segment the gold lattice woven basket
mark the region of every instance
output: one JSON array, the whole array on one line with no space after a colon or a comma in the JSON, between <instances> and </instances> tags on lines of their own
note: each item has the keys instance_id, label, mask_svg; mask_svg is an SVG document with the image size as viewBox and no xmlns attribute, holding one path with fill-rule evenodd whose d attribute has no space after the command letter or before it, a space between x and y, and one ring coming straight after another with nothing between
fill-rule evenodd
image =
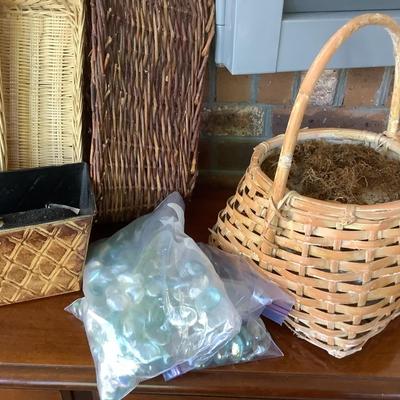
<instances>
[{"instance_id":1,"label":"gold lattice woven basket","mask_svg":"<svg viewBox=\"0 0 400 400\"><path fill-rule=\"evenodd\" d=\"M400 314L400 201L373 205L341 204L336 202L316 200L287 190L286 186L296 142L314 139L336 142L360 143L387 153L390 157L400 158L400 144L398 132L400 101L400 28L394 20L381 14L366 14L353 19L333 35L319 53L303 81L294 105L285 134L276 137L257 146L252 157L250 165L240 183L234 196L229 199L225 209L221 211L210 238L210 242L228 251L244 254L252 259L265 273L268 277L292 293L296 299L296 306L287 319L287 325L299 336L324 349L334 356L343 357L360 350L367 340L384 329L389 322ZM366 25L382 25L390 34L395 50L395 66L394 87L387 131L381 134L355 130L335 129L316 129L299 131L304 112L315 84L334 52L351 34ZM260 167L265 158L276 148L282 148L274 182L264 174Z\"/></svg>"},{"instance_id":2,"label":"gold lattice woven basket","mask_svg":"<svg viewBox=\"0 0 400 400\"><path fill-rule=\"evenodd\" d=\"M191 194L197 174L197 155L202 99L208 55L214 31L214 0L136 0L133 7L131 0L92 0L92 50L91 54L93 131L91 154L91 175L93 180L99 219L106 221L120 221L129 220L151 209L172 191L179 191L184 197Z\"/></svg>"},{"instance_id":3,"label":"gold lattice woven basket","mask_svg":"<svg viewBox=\"0 0 400 400\"><path fill-rule=\"evenodd\" d=\"M0 54L8 148L8 168L12 169L63 164L81 161L82 157L81 121L82 117L82 95L81 84L84 18L83 0L0 0Z\"/></svg>"},{"instance_id":4,"label":"gold lattice woven basket","mask_svg":"<svg viewBox=\"0 0 400 400\"><path fill-rule=\"evenodd\" d=\"M0 306L35 299L76 291L80 289L82 270L85 260L95 206L89 178L88 166L82 163L5 172L0 173L1 190L0 195Z\"/></svg>"}]
</instances>

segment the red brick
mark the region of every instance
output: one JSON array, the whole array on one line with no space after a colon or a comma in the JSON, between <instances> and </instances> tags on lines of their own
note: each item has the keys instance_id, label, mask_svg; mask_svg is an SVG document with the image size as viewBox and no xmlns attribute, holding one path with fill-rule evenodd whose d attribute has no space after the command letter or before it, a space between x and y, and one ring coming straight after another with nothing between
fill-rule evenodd
<instances>
[{"instance_id":1,"label":"red brick","mask_svg":"<svg viewBox=\"0 0 400 400\"><path fill-rule=\"evenodd\" d=\"M276 73L264 74L260 76L259 82L257 90L257 101L261 103L270 104L289 104L291 101L292 92L292 88L294 80L294 73L288 72L282 73Z\"/></svg>"},{"instance_id":2,"label":"red brick","mask_svg":"<svg viewBox=\"0 0 400 400\"><path fill-rule=\"evenodd\" d=\"M250 100L250 88L251 80L249 75L231 75L227 69L223 68L217 68L216 89L216 96L217 102L245 102Z\"/></svg>"},{"instance_id":3,"label":"red brick","mask_svg":"<svg viewBox=\"0 0 400 400\"><path fill-rule=\"evenodd\" d=\"M384 68L378 67L380 68L362 68L352 69L348 71L346 89L344 99L344 105L349 107L358 106L372 106L374 105L376 93L381 84Z\"/></svg>"}]
</instances>

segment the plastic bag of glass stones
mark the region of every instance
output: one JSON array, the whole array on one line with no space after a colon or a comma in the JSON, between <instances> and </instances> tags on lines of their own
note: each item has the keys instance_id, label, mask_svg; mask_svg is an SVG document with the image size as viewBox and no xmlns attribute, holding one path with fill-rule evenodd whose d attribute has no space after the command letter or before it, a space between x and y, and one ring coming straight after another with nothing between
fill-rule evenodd
<instances>
[{"instance_id":1,"label":"plastic bag of glass stones","mask_svg":"<svg viewBox=\"0 0 400 400\"><path fill-rule=\"evenodd\" d=\"M167 198L154 212L138 219L108 239L96 245L90 250L83 277L83 287L85 298L74 303L67 309L83 321L96 368L98 388L101 400L118 400L128 394L139 382L156 376L196 356L202 356L209 348L230 340L240 331L241 319L228 297L222 283L208 259L193 240L184 233L184 203L179 194L175 193Z\"/></svg>"}]
</instances>

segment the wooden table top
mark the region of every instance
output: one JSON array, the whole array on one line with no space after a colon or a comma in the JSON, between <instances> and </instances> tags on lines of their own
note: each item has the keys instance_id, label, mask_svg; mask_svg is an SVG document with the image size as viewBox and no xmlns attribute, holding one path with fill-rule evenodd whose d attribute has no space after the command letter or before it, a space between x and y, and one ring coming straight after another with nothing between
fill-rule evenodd
<instances>
[{"instance_id":1,"label":"wooden table top","mask_svg":"<svg viewBox=\"0 0 400 400\"><path fill-rule=\"evenodd\" d=\"M337 399L341 398L362 399L371 398L400 399L400 318L391 323L384 332L369 341L362 351L344 359L336 359L305 341L297 338L286 328L267 321L267 326L276 342L285 354L282 358L193 372L167 383L159 377L143 383L137 389L137 393L151 393L175 395L188 395L257 398L284 398L289 399L322 398ZM81 294L76 293L42 300L0 307L0 385L6 387L18 387L53 388L71 390L91 390L95 388L95 372L82 324L63 309ZM187 210L187 232L197 240L206 241L208 235L207 228L213 225L218 211L223 207L230 192L222 189L197 191Z\"/></svg>"}]
</instances>

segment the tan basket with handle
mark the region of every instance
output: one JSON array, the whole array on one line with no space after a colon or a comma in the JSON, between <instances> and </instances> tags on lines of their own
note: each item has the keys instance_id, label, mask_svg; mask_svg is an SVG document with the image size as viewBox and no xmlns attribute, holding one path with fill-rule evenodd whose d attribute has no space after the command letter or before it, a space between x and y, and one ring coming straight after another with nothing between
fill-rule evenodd
<instances>
[{"instance_id":1,"label":"tan basket with handle","mask_svg":"<svg viewBox=\"0 0 400 400\"><path fill-rule=\"evenodd\" d=\"M400 158L400 144L398 132L400 101L400 27L392 18L379 14L366 14L354 18L334 34L321 50L304 79L293 107L285 135L278 136L257 146L252 157L250 165L240 183L234 196L228 200L226 208L221 211L210 238L210 242L228 251L244 254L260 266L267 276L295 295L296 306L287 320L287 325L299 336L326 350L335 357L343 357L360 350L367 340L384 329L387 324L400 313L400 201L373 205L341 204L336 202L316 200L299 194L286 188L294 150L297 142L315 139L335 142L360 143L386 152L393 157ZM387 130L382 135L365 131L342 129L314 129L299 131L304 112L315 84L333 54L352 33L367 25L380 25L386 28L390 34L395 50L395 66L394 87ZM270 180L261 170L261 164L274 148L282 148L274 181Z\"/></svg>"},{"instance_id":2,"label":"tan basket with handle","mask_svg":"<svg viewBox=\"0 0 400 400\"><path fill-rule=\"evenodd\" d=\"M7 126L8 168L13 169L73 163L82 160L82 81L84 11L83 0L0 0L0 55L3 86L5 119Z\"/></svg>"}]
</instances>

